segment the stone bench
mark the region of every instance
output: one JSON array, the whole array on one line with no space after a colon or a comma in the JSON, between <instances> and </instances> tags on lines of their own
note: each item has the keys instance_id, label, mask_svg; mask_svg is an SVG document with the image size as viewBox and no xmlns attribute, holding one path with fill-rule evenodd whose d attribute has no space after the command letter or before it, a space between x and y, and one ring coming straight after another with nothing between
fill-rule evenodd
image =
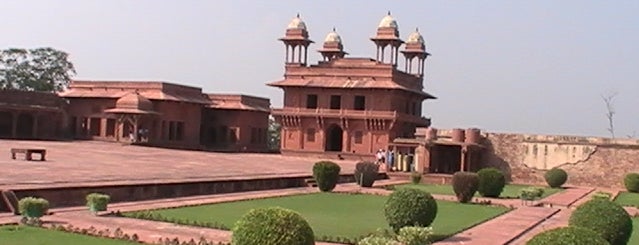
<instances>
[{"instance_id":1,"label":"stone bench","mask_svg":"<svg viewBox=\"0 0 639 245\"><path fill-rule=\"evenodd\" d=\"M45 161L46 155L46 149L25 148L24 148L12 148L11 151L12 159L16 159L16 154L20 153L21 154L25 154L25 159L28 161L33 161L32 154L37 153L35 154L40 154L40 159L41 161Z\"/></svg>"}]
</instances>

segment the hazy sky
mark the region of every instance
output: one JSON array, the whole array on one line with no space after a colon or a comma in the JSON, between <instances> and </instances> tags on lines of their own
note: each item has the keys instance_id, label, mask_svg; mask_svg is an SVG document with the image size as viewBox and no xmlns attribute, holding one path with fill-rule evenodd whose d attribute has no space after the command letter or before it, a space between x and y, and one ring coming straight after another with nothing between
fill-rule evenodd
<instances>
[{"instance_id":1,"label":"hazy sky","mask_svg":"<svg viewBox=\"0 0 639 245\"><path fill-rule=\"evenodd\" d=\"M234 92L269 97L276 108L282 105L282 91L268 87L264 83L282 79L285 47L276 39L283 36L288 23L299 12L316 44L309 47L311 61L315 63L320 57L316 51L327 33L335 26L351 57L375 57L375 48L369 38L374 35L379 22L389 9L399 24L400 34L404 40L417 26L425 38L428 51L433 54L426 62L425 90L439 97L424 103L424 115L432 117L434 126L443 128L476 126L489 131L555 134L607 135L606 110L600 94L617 91L615 123L617 136L625 136L639 130L639 1L366 1L219 1L102 0L54 1L0 0L0 48L16 47L29 48L48 46L67 51L78 72L77 79L134 80L161 80L202 87L207 92Z\"/></svg>"}]
</instances>

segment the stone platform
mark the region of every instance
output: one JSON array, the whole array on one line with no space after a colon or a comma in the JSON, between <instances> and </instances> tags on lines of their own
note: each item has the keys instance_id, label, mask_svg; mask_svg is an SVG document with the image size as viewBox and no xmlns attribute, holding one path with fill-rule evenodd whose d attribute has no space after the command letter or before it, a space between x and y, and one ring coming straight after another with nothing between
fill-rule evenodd
<instances>
[{"instance_id":1,"label":"stone platform","mask_svg":"<svg viewBox=\"0 0 639 245\"><path fill-rule=\"evenodd\" d=\"M311 174L312 165L320 159L284 156L277 154L224 153L177 150L127 145L116 143L93 141L75 141L69 142L0 140L0 157L1 174L0 178L0 189L24 189L52 187L120 185L127 184L179 182L186 181L205 181L242 178L260 178ZM15 147L26 148L45 148L47 152L47 161L11 160L10 149ZM352 173L356 161L345 161L333 160L342 166L342 173Z\"/></svg>"}]
</instances>

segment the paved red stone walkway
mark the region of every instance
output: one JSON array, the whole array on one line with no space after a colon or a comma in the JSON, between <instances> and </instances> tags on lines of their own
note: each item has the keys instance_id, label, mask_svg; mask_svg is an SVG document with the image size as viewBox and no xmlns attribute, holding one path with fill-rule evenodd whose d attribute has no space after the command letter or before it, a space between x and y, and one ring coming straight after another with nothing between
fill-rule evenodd
<instances>
[{"instance_id":1,"label":"paved red stone walkway","mask_svg":"<svg viewBox=\"0 0 639 245\"><path fill-rule=\"evenodd\" d=\"M521 207L503 215L462 232L435 244L450 245L456 244L473 245L484 245L489 244L494 245L503 244L507 244L518 236L539 223L559 211L559 209L552 208L532 207Z\"/></svg>"},{"instance_id":2,"label":"paved red stone walkway","mask_svg":"<svg viewBox=\"0 0 639 245\"><path fill-rule=\"evenodd\" d=\"M0 140L0 165L2 169L0 176L0 189L12 189L65 186L142 183L163 183L177 181L202 181L206 180L305 175L311 174L313 164L320 159L282 156L278 154L243 154L191 151L124 145L115 143L92 141L57 142ZM34 147L47 149L47 161L43 162L36 161L12 160L9 152L12 147ZM352 173L356 161L334 161L342 166L342 173Z\"/></svg>"},{"instance_id":3,"label":"paved red stone walkway","mask_svg":"<svg viewBox=\"0 0 639 245\"><path fill-rule=\"evenodd\" d=\"M557 194L544 198L541 202L542 204L547 205L565 207L569 207L595 190L595 188L583 187L567 187L565 190Z\"/></svg>"},{"instance_id":4,"label":"paved red stone walkway","mask_svg":"<svg viewBox=\"0 0 639 245\"><path fill-rule=\"evenodd\" d=\"M562 207L561 210L550 218L542 222L510 243L513 245L525 245L527 241L536 235L544 231L560 227L568 226L570 216L575 208L587 201L592 199L592 197L597 191L611 193L613 198L615 196L620 192L616 189L598 188L576 200L570 200L569 197L580 196L573 193L568 193L564 196L547 197L555 201L564 199L563 204L573 202L567 207ZM636 215L639 211L635 208L629 208L625 207L626 211L631 215ZM584 189L591 189L589 188L581 188Z\"/></svg>"}]
</instances>

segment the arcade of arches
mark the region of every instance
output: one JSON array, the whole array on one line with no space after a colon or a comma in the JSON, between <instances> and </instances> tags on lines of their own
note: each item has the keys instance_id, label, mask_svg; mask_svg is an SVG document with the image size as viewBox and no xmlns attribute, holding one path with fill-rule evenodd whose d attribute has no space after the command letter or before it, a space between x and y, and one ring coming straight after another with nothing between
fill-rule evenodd
<instances>
[{"instance_id":1,"label":"arcade of arches","mask_svg":"<svg viewBox=\"0 0 639 245\"><path fill-rule=\"evenodd\" d=\"M35 92L0 90L0 138L11 139L53 139L61 136L62 131L58 130L65 124L64 120L63 101L54 94Z\"/></svg>"}]
</instances>

